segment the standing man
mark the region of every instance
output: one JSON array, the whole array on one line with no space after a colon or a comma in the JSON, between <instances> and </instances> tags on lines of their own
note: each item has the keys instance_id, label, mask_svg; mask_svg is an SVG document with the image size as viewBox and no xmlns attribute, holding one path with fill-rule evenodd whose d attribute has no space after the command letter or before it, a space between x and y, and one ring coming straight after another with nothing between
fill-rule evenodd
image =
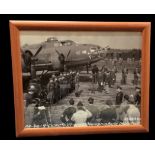
<instances>
[{"instance_id":1,"label":"standing man","mask_svg":"<svg viewBox=\"0 0 155 155\"><path fill-rule=\"evenodd\" d=\"M103 81L103 75L101 71L99 71L97 80L98 84L98 89L101 93L103 89L103 84L102 79Z\"/></svg>"},{"instance_id":2,"label":"standing man","mask_svg":"<svg viewBox=\"0 0 155 155\"><path fill-rule=\"evenodd\" d=\"M116 101L116 106L120 106L121 102L122 104L123 96L122 87L118 86L117 88Z\"/></svg>"},{"instance_id":3,"label":"standing man","mask_svg":"<svg viewBox=\"0 0 155 155\"><path fill-rule=\"evenodd\" d=\"M47 97L47 101L48 99L50 103L50 107L53 103L54 105L54 89L55 85L54 87L54 82L51 78L47 86L47 93L48 91Z\"/></svg>"},{"instance_id":4,"label":"standing man","mask_svg":"<svg viewBox=\"0 0 155 155\"><path fill-rule=\"evenodd\" d=\"M109 70L107 69L105 73L105 91L108 95L109 93L109 87L111 87L111 76Z\"/></svg>"},{"instance_id":5,"label":"standing man","mask_svg":"<svg viewBox=\"0 0 155 155\"><path fill-rule=\"evenodd\" d=\"M72 118L70 119L75 122L74 127L88 126L87 125L87 119L91 118L92 116L91 112L90 112L86 109L81 101L77 104L77 112L73 114Z\"/></svg>"},{"instance_id":6,"label":"standing man","mask_svg":"<svg viewBox=\"0 0 155 155\"><path fill-rule=\"evenodd\" d=\"M57 77L55 80L54 94L55 102L58 102L60 98L60 83Z\"/></svg>"},{"instance_id":7,"label":"standing man","mask_svg":"<svg viewBox=\"0 0 155 155\"><path fill-rule=\"evenodd\" d=\"M134 71L134 77L133 84L136 85L138 84L139 72L138 74L138 69L137 67Z\"/></svg>"},{"instance_id":8,"label":"standing man","mask_svg":"<svg viewBox=\"0 0 155 155\"><path fill-rule=\"evenodd\" d=\"M97 81L97 79L99 70L97 66L98 65L94 65L92 69L93 81L95 84Z\"/></svg>"},{"instance_id":9,"label":"standing man","mask_svg":"<svg viewBox=\"0 0 155 155\"><path fill-rule=\"evenodd\" d=\"M126 109L127 111L129 104L128 106L129 102L129 97L126 93L126 95L124 95L124 99L119 108L118 110L117 108L117 120L120 124L121 121L122 123L124 119L126 114Z\"/></svg>"},{"instance_id":10,"label":"standing man","mask_svg":"<svg viewBox=\"0 0 155 155\"><path fill-rule=\"evenodd\" d=\"M138 106L140 106L141 100L141 92L139 87L137 87L135 88L136 92L134 98L135 104Z\"/></svg>"},{"instance_id":11,"label":"standing man","mask_svg":"<svg viewBox=\"0 0 155 155\"><path fill-rule=\"evenodd\" d=\"M114 85L116 81L116 74L113 68L111 71L111 84Z\"/></svg>"},{"instance_id":12,"label":"standing man","mask_svg":"<svg viewBox=\"0 0 155 155\"><path fill-rule=\"evenodd\" d=\"M127 78L128 70L125 68L123 68L122 71L122 77L121 84L122 84L126 85L127 83Z\"/></svg>"},{"instance_id":13,"label":"standing man","mask_svg":"<svg viewBox=\"0 0 155 155\"><path fill-rule=\"evenodd\" d=\"M79 90L79 85L80 87L79 82L79 72L77 72L75 76L75 92L78 92Z\"/></svg>"},{"instance_id":14,"label":"standing man","mask_svg":"<svg viewBox=\"0 0 155 155\"><path fill-rule=\"evenodd\" d=\"M107 68L104 67L102 70L102 79L103 85L105 85L106 73Z\"/></svg>"}]
</instances>

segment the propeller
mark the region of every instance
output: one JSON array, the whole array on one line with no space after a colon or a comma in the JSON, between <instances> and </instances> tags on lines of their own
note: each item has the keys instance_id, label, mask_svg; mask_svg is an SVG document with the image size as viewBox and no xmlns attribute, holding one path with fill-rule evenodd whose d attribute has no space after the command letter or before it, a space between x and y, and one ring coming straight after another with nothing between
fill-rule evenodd
<instances>
[{"instance_id":1,"label":"propeller","mask_svg":"<svg viewBox=\"0 0 155 155\"><path fill-rule=\"evenodd\" d=\"M34 65L35 63L38 59L36 59L36 56L39 54L43 47L43 46L42 44L33 56L32 52L30 50L26 50L24 53L22 49L21 48L22 56L23 58L26 66L29 67L31 67L29 66L33 63Z\"/></svg>"},{"instance_id":2,"label":"propeller","mask_svg":"<svg viewBox=\"0 0 155 155\"><path fill-rule=\"evenodd\" d=\"M71 50L72 49L70 49L66 57L65 61L67 61L68 58L70 54Z\"/></svg>"},{"instance_id":3,"label":"propeller","mask_svg":"<svg viewBox=\"0 0 155 155\"><path fill-rule=\"evenodd\" d=\"M42 44L33 56L34 57L35 57L39 54L43 47L43 46Z\"/></svg>"},{"instance_id":4,"label":"propeller","mask_svg":"<svg viewBox=\"0 0 155 155\"><path fill-rule=\"evenodd\" d=\"M60 55L59 51L55 50L58 55L60 56Z\"/></svg>"}]
</instances>

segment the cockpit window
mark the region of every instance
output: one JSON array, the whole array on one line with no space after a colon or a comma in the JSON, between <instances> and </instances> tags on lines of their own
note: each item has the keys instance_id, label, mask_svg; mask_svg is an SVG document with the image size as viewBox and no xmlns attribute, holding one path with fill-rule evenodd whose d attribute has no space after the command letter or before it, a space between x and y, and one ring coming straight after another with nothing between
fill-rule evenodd
<instances>
[{"instance_id":1,"label":"cockpit window","mask_svg":"<svg viewBox=\"0 0 155 155\"><path fill-rule=\"evenodd\" d=\"M61 41L62 45L66 46L70 46L74 44L74 42L69 40L65 41L62 41L62 43Z\"/></svg>"},{"instance_id":2,"label":"cockpit window","mask_svg":"<svg viewBox=\"0 0 155 155\"><path fill-rule=\"evenodd\" d=\"M58 41L57 38L53 37L51 37L47 39L47 42Z\"/></svg>"},{"instance_id":3,"label":"cockpit window","mask_svg":"<svg viewBox=\"0 0 155 155\"><path fill-rule=\"evenodd\" d=\"M58 47L63 45L60 43L60 42L56 41L53 43L54 47Z\"/></svg>"},{"instance_id":4,"label":"cockpit window","mask_svg":"<svg viewBox=\"0 0 155 155\"><path fill-rule=\"evenodd\" d=\"M97 48L95 47L91 47L90 50L91 54L92 53L96 52Z\"/></svg>"}]
</instances>

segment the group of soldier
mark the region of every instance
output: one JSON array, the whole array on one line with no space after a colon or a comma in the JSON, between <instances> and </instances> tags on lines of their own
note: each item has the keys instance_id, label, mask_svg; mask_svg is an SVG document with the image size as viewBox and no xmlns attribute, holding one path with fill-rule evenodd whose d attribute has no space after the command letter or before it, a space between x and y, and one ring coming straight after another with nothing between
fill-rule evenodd
<instances>
[{"instance_id":1,"label":"group of soldier","mask_svg":"<svg viewBox=\"0 0 155 155\"><path fill-rule=\"evenodd\" d=\"M78 80L78 73L70 71L71 72L65 72L57 74L59 75L53 74L50 79L49 77L49 83L48 81L47 85L41 85L41 82L39 78L33 79L30 82L28 88L28 90L24 95L25 98L24 98L26 106L30 104L31 104L32 100L37 98L41 100L41 102L46 102L50 106L66 96L74 90L75 90L76 86L76 80Z\"/></svg>"},{"instance_id":2,"label":"group of soldier","mask_svg":"<svg viewBox=\"0 0 155 155\"><path fill-rule=\"evenodd\" d=\"M140 113L139 109L141 96L140 92L140 88L138 87L135 88L135 94L133 95L128 95L123 93L122 89L119 85L117 88L117 92L116 97L114 103L113 101L109 99L102 103L104 104L99 108L95 105L94 98L90 97L89 96L88 101L87 103L81 100L79 100L76 104L74 99L70 98L69 102L69 106L63 111L61 117L60 115L60 119L62 123L61 123L57 125L68 126L75 126L73 127L80 126L90 126L99 125L118 124L122 124L127 123L132 124L139 123L140 121ZM33 125L37 125L41 126L48 125L52 125L51 120L50 110L46 106L42 104L37 100L35 101L39 103L35 105L33 119L31 123Z\"/></svg>"},{"instance_id":3,"label":"group of soldier","mask_svg":"<svg viewBox=\"0 0 155 155\"><path fill-rule=\"evenodd\" d=\"M135 88L135 94L133 95L129 95L125 94L122 92L122 88L118 85L115 103L111 100L106 100L103 105L99 108L95 105L94 98L90 97L89 99L88 97L88 103L84 103L80 100L75 107L75 101L71 98L69 102L70 106L66 109L64 111L61 117L61 121L67 126L86 126L99 125L112 124L114 123L119 124L124 123L128 123L132 124L141 122L140 121L140 113L139 109L141 97L140 88L138 87Z\"/></svg>"},{"instance_id":4,"label":"group of soldier","mask_svg":"<svg viewBox=\"0 0 155 155\"><path fill-rule=\"evenodd\" d=\"M98 91L103 91L104 89L106 93L109 93L109 88L111 88L113 84L114 85L116 82L116 76L117 70L115 66L112 70L111 70L105 67L104 65L100 71L96 65L94 65L92 69L92 84L93 88L91 89L94 89L94 84L98 84Z\"/></svg>"},{"instance_id":5,"label":"group of soldier","mask_svg":"<svg viewBox=\"0 0 155 155\"><path fill-rule=\"evenodd\" d=\"M104 65L100 71L99 69L95 64L92 69L92 90L96 89L94 88L94 84L98 84L98 91L103 91L104 89L105 93L109 94L109 88L111 88L114 84L115 86L116 80L116 78L118 71L117 67L115 66L111 69L109 69L106 67ZM133 80L131 81L135 86L140 84L140 70L138 68L135 68L134 72L133 70ZM120 84L122 85L126 85L127 84L128 68L124 67L122 67Z\"/></svg>"},{"instance_id":6,"label":"group of soldier","mask_svg":"<svg viewBox=\"0 0 155 155\"><path fill-rule=\"evenodd\" d=\"M121 123L126 121L130 122L137 121L140 117L139 109L140 105L141 96L139 87L136 87L135 91L135 95L128 95L123 93L121 86L117 87L117 91L115 103L111 100L107 100L99 110L94 104L94 98L88 98L88 103L84 103L80 100L75 107L75 102L72 97L69 101L70 106L64 110L60 119L63 125L68 126L79 126L94 125L97 123L101 124L112 123ZM31 122L26 123L32 125L37 125L42 126L46 124L51 124L51 117L50 110L51 106L68 95L74 91L76 97L80 97L79 84L79 72L69 71L71 72L64 72L57 74L53 74L49 80L46 86L42 87L40 79L31 79L28 90L24 95L25 107L28 107L28 105L32 104L34 110ZM105 93L109 94L109 88L113 86L116 82L117 67L116 69L115 65L111 70L105 67L100 70L98 68L95 64L92 69L91 80L92 78L92 86L96 84L98 85L98 91L105 91ZM122 77L121 84L127 84L127 79L128 69L124 68L122 70ZM137 85L140 74L139 70L135 68L134 75L133 84ZM95 89L92 87L92 91Z\"/></svg>"}]
</instances>

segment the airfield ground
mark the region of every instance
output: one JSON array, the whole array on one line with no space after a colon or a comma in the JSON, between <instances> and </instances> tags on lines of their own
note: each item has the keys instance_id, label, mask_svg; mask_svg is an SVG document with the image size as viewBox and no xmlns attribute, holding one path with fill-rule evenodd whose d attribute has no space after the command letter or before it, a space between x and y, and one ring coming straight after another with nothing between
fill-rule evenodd
<instances>
[{"instance_id":1,"label":"airfield ground","mask_svg":"<svg viewBox=\"0 0 155 155\"><path fill-rule=\"evenodd\" d=\"M107 95L104 91L102 92L95 91L95 93L91 93L91 91L89 90L91 87L91 82L80 82L80 86L79 90L80 90L84 91L82 92L80 97L75 97L75 92L72 93L67 96L51 107L51 112L50 110L52 124L60 124L62 123L60 119L61 116L63 112L69 105L68 101L72 98L75 100L75 106L80 99L87 108L88 103L88 99L89 97L93 97L94 99L94 103L98 108L99 109L104 105L107 99L111 99L114 103L115 101L116 93L116 89L117 85L120 85L121 75L121 73L117 73L117 75L116 84L111 88L110 89L110 93L108 94ZM128 94L128 95L136 93L134 89L136 87L133 85L131 81L133 80L133 74L129 73L128 76L126 85L121 85L124 93ZM28 107L30 108L25 109L25 119L27 123L25 124L28 124L28 122L32 122L31 121L33 113L33 107ZM97 85L96 86L97 88Z\"/></svg>"}]
</instances>

